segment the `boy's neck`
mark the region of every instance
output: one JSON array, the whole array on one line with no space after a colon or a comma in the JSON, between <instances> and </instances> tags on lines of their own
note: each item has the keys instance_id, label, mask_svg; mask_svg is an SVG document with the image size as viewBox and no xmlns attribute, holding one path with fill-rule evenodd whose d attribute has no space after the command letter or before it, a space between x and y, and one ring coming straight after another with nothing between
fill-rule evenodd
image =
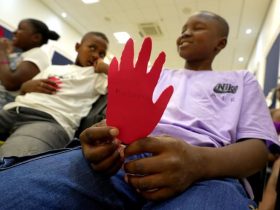
<instances>
[{"instance_id":1,"label":"boy's neck","mask_svg":"<svg viewBox=\"0 0 280 210\"><path fill-rule=\"evenodd\" d=\"M208 62L204 63L199 62L197 63L195 62L189 63L186 61L185 65L185 69L193 70L195 71L199 71L212 70L212 65L211 61L209 64Z\"/></svg>"},{"instance_id":2,"label":"boy's neck","mask_svg":"<svg viewBox=\"0 0 280 210\"><path fill-rule=\"evenodd\" d=\"M206 71L213 70L212 68L212 64L214 60L217 53L216 54L212 54L210 55L206 58L202 58L195 60L185 60L185 68L190 70L199 71Z\"/></svg>"}]
</instances>

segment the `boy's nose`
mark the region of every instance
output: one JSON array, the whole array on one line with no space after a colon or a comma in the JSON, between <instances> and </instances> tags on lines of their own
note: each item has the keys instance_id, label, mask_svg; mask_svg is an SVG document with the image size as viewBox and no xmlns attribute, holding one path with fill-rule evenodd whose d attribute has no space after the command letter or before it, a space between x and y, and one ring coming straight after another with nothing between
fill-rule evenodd
<instances>
[{"instance_id":1,"label":"boy's nose","mask_svg":"<svg viewBox=\"0 0 280 210\"><path fill-rule=\"evenodd\" d=\"M99 58L99 54L96 52L92 52L92 54L91 55L94 60L95 60Z\"/></svg>"},{"instance_id":2,"label":"boy's nose","mask_svg":"<svg viewBox=\"0 0 280 210\"><path fill-rule=\"evenodd\" d=\"M188 29L189 30L184 31L181 36L184 37L193 35L192 34L192 30Z\"/></svg>"}]
</instances>

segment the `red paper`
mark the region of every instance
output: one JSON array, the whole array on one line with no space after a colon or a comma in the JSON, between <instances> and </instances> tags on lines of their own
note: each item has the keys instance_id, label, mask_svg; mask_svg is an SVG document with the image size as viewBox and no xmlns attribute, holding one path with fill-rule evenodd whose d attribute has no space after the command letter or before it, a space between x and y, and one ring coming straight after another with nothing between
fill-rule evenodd
<instances>
[{"instance_id":1,"label":"red paper","mask_svg":"<svg viewBox=\"0 0 280 210\"><path fill-rule=\"evenodd\" d=\"M59 90L60 88L60 86L59 85L63 83L61 82L60 78L54 76L50 76L49 78L48 76L48 80L52 81L56 83L56 86L53 87L57 89L55 90Z\"/></svg>"},{"instance_id":2,"label":"red paper","mask_svg":"<svg viewBox=\"0 0 280 210\"><path fill-rule=\"evenodd\" d=\"M4 31L3 27L0 26L0 38L3 37L4 37Z\"/></svg>"},{"instance_id":3,"label":"red paper","mask_svg":"<svg viewBox=\"0 0 280 210\"><path fill-rule=\"evenodd\" d=\"M128 40L122 53L120 64L116 58L113 59L110 65L108 76L108 94L107 117L107 125L117 127L120 132L118 137L124 144L129 144L138 139L145 137L151 133L159 121L173 93L173 87L170 86L165 89L155 103L152 100L153 93L158 81L165 59L165 53L161 52L154 63L150 72L147 74L147 68L150 57L152 46L152 42L150 38L146 38L143 43L135 67L133 63L134 55L134 44L132 39Z\"/></svg>"}]
</instances>

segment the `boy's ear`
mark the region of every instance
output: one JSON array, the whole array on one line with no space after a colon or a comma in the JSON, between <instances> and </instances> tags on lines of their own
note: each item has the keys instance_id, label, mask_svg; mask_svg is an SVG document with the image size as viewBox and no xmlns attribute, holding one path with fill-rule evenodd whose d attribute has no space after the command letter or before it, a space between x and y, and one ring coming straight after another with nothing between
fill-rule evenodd
<instances>
[{"instance_id":1,"label":"boy's ear","mask_svg":"<svg viewBox=\"0 0 280 210\"><path fill-rule=\"evenodd\" d=\"M81 44L80 43L76 43L75 45L75 49L77 53L79 49Z\"/></svg>"},{"instance_id":2,"label":"boy's ear","mask_svg":"<svg viewBox=\"0 0 280 210\"><path fill-rule=\"evenodd\" d=\"M215 50L217 53L221 51L222 49L226 47L227 43L227 38L225 37L221 37L223 38L220 38L216 47Z\"/></svg>"}]
</instances>

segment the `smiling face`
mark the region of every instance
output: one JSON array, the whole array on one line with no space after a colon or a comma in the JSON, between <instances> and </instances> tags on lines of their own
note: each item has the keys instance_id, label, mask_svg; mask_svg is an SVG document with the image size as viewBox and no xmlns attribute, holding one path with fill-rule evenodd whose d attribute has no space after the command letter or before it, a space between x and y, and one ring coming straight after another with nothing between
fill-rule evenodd
<instances>
[{"instance_id":1,"label":"smiling face","mask_svg":"<svg viewBox=\"0 0 280 210\"><path fill-rule=\"evenodd\" d=\"M177 40L177 44L178 50L180 56L185 59L188 64L197 63L195 64L199 66L205 64L205 68L211 68L212 61L219 51L225 47L227 37L227 33L224 33L221 22L218 21L212 13L201 12L194 15L190 17L182 29L182 33Z\"/></svg>"},{"instance_id":2,"label":"smiling face","mask_svg":"<svg viewBox=\"0 0 280 210\"><path fill-rule=\"evenodd\" d=\"M108 46L108 44L107 40L106 40L100 36L96 35L92 33L87 33L83 38L80 45L78 42L76 45L76 50L78 54L77 57L76 61L76 65L84 67L88 66L92 66L96 63L99 58L103 59L105 57Z\"/></svg>"}]
</instances>

